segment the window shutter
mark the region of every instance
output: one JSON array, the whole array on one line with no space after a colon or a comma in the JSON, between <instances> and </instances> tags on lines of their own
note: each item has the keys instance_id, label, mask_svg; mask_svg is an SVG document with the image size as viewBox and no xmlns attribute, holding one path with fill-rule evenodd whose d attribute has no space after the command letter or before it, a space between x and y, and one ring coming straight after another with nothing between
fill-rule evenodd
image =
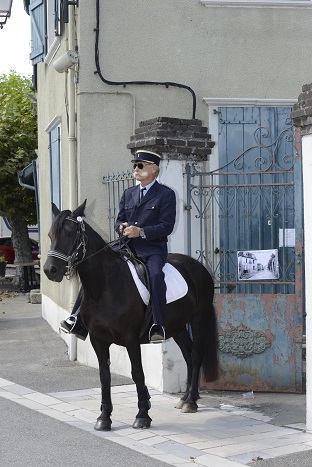
<instances>
[{"instance_id":1,"label":"window shutter","mask_svg":"<svg viewBox=\"0 0 312 467\"><path fill-rule=\"evenodd\" d=\"M43 61L45 56L46 50L46 44L45 21L45 15L44 0L31 0L30 3L29 8L31 24L31 48L30 59L33 65L37 64L38 62Z\"/></svg>"}]
</instances>

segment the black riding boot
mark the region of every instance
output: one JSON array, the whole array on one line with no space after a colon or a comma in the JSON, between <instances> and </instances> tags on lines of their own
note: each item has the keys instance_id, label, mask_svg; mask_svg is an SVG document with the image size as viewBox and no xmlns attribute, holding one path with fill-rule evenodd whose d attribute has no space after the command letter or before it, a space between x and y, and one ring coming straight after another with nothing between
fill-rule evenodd
<instances>
[{"instance_id":1,"label":"black riding boot","mask_svg":"<svg viewBox=\"0 0 312 467\"><path fill-rule=\"evenodd\" d=\"M79 310L81 302L81 290L78 295L71 314L66 320L61 321L60 326L60 330L64 332L64 333L73 334L80 339L85 340L88 334L88 330L84 326Z\"/></svg>"}]
</instances>

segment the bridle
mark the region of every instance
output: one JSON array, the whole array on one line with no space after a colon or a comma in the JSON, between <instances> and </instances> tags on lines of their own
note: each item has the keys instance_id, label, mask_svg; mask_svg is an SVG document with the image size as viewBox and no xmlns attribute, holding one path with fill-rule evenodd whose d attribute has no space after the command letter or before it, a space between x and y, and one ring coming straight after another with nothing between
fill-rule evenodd
<instances>
[{"instance_id":1,"label":"bridle","mask_svg":"<svg viewBox=\"0 0 312 467\"><path fill-rule=\"evenodd\" d=\"M71 249L67 255L61 253L56 250L49 250L47 256L57 258L67 263L67 270L64 274L69 280L73 274L75 266L85 259L86 252L87 238L85 230L85 225L83 220L81 216L78 216L76 219L71 217L66 217L65 219L73 222L79 225L79 227L77 231L75 240ZM82 246L82 259L78 260L79 251Z\"/></svg>"},{"instance_id":2,"label":"bridle","mask_svg":"<svg viewBox=\"0 0 312 467\"><path fill-rule=\"evenodd\" d=\"M108 243L102 248L93 253L86 258L86 248L88 240L85 229L85 225L83 220L81 216L78 216L76 219L71 217L65 217L65 219L73 222L79 225L73 245L68 255L61 253L56 250L49 250L47 256L57 258L65 262L67 262L66 271L64 275L68 280L73 276L75 268L80 264L86 260L92 257L109 248L114 244L119 243L121 252L121 245L126 241L126 237L122 237L122 233L118 240L114 240ZM131 251L127 247L126 250L123 250L123 256L131 257L132 255ZM79 251L82 246L82 258L78 259Z\"/></svg>"}]
</instances>

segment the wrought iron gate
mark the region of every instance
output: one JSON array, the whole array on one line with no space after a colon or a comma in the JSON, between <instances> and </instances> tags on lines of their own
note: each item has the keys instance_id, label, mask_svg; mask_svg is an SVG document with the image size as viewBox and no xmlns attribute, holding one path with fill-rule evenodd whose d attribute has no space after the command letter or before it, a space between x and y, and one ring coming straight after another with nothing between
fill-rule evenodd
<instances>
[{"instance_id":1,"label":"wrought iron gate","mask_svg":"<svg viewBox=\"0 0 312 467\"><path fill-rule=\"evenodd\" d=\"M107 218L108 226L107 224L108 240L111 241L116 238L116 233L114 227L117 215L118 214L119 202L123 193L125 189L135 185L135 180L131 171L124 171L103 176L102 182L106 187L106 195L104 199L106 203L105 210L107 213Z\"/></svg>"},{"instance_id":2,"label":"wrought iron gate","mask_svg":"<svg viewBox=\"0 0 312 467\"><path fill-rule=\"evenodd\" d=\"M216 389L302 392L302 316L303 304L302 257L303 247L300 142L294 140L293 128L289 116L291 108L219 108L219 167L209 172L201 171L197 166L187 166L188 253L203 262L213 274L216 287L216 297L215 304L218 315L219 331L219 349L221 376L218 382L205 386Z\"/></svg>"}]
</instances>

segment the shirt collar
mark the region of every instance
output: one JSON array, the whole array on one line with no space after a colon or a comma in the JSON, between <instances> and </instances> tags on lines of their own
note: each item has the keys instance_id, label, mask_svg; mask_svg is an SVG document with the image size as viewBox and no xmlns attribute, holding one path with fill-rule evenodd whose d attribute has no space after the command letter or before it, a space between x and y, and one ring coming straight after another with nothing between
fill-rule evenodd
<instances>
[{"instance_id":1,"label":"shirt collar","mask_svg":"<svg viewBox=\"0 0 312 467\"><path fill-rule=\"evenodd\" d=\"M154 179L151 183L145 186L144 188L146 188L146 194L147 192L152 186L156 181L156 179ZM143 188L141 184L141 189Z\"/></svg>"}]
</instances>

